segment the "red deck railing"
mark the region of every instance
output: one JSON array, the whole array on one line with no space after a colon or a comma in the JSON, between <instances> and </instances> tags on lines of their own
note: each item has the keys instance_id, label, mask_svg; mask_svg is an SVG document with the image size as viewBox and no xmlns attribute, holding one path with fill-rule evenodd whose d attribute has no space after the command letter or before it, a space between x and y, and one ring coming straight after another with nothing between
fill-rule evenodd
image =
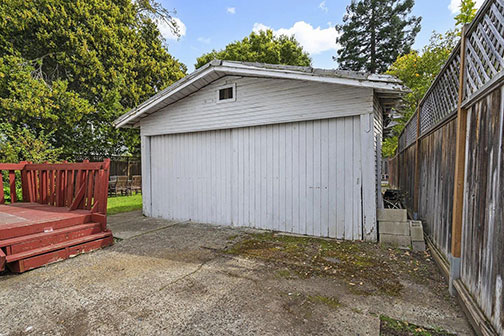
<instances>
[{"instance_id":1,"label":"red deck railing","mask_svg":"<svg viewBox=\"0 0 504 336\"><path fill-rule=\"evenodd\" d=\"M0 204L5 204L5 197L3 187L3 176L2 171L8 171L8 179L10 190L10 199L12 204L18 201L16 193L16 171L20 172L22 195L22 202L34 202L51 205L57 207L67 207L71 210L80 209L85 209L95 213L106 214L110 160L106 159L102 162L91 162L85 161L81 163L34 164L26 162L16 164L8 163L0 163L0 180L1 184L0 193Z\"/></svg>"}]
</instances>

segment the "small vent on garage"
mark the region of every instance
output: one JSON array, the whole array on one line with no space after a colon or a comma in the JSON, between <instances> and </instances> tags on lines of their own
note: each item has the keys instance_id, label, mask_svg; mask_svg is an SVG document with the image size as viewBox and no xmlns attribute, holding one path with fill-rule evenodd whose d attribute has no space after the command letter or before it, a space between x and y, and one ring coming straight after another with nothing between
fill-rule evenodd
<instances>
[{"instance_id":1,"label":"small vent on garage","mask_svg":"<svg viewBox=\"0 0 504 336\"><path fill-rule=\"evenodd\" d=\"M234 83L233 85L229 85L224 87L220 87L217 92L217 100L218 102L222 102L235 101L236 99L236 87Z\"/></svg>"}]
</instances>

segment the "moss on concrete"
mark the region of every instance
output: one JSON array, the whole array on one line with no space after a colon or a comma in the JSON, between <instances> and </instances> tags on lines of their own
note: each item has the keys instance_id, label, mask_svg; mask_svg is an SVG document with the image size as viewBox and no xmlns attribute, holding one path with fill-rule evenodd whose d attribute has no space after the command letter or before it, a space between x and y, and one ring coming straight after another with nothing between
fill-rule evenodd
<instances>
[{"instance_id":1,"label":"moss on concrete","mask_svg":"<svg viewBox=\"0 0 504 336\"><path fill-rule=\"evenodd\" d=\"M408 275L413 281L420 282L425 281L429 268L423 261L422 257L403 250L388 248L372 243L341 241L309 237L285 235L273 232L263 232L265 233L248 234L225 250L226 253L259 259L281 265L283 268L275 273L279 277L289 278L295 275L302 278L321 276L329 276L344 279L352 292L361 295L370 295L381 294L393 296L398 296L403 287L399 280L401 275Z\"/></svg>"},{"instance_id":2,"label":"moss on concrete","mask_svg":"<svg viewBox=\"0 0 504 336\"><path fill-rule=\"evenodd\" d=\"M397 320L381 314L380 319L380 336L456 336L439 328L427 328L423 327L403 321Z\"/></svg>"}]
</instances>

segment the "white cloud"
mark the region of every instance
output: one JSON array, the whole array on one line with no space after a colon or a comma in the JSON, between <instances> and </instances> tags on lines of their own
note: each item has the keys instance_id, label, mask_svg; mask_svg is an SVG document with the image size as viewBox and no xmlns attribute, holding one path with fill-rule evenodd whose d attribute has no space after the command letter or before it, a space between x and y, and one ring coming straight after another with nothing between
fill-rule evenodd
<instances>
[{"instance_id":1,"label":"white cloud","mask_svg":"<svg viewBox=\"0 0 504 336\"><path fill-rule=\"evenodd\" d=\"M459 12L459 8L461 3L461 0L451 0L449 5L448 7L453 14L455 14ZM476 8L478 8L483 4L484 0L476 0Z\"/></svg>"},{"instance_id":2,"label":"white cloud","mask_svg":"<svg viewBox=\"0 0 504 336\"><path fill-rule=\"evenodd\" d=\"M228 7L226 10L228 14L235 14L236 12L236 8L234 7Z\"/></svg>"},{"instance_id":3,"label":"white cloud","mask_svg":"<svg viewBox=\"0 0 504 336\"><path fill-rule=\"evenodd\" d=\"M327 13L328 11L328 7L326 6L326 2L325 0L321 2L318 7L323 11Z\"/></svg>"},{"instance_id":4,"label":"white cloud","mask_svg":"<svg viewBox=\"0 0 504 336\"><path fill-rule=\"evenodd\" d=\"M340 47L335 42L338 34L334 27L329 27L324 29L319 26L315 28L311 25L303 21L299 21L289 28L282 28L275 30L261 23L255 23L252 30L256 32L263 30L272 29L275 35L280 35L282 34L290 36L294 35L295 38L308 53L313 55L330 50L336 50Z\"/></svg>"},{"instance_id":5,"label":"white cloud","mask_svg":"<svg viewBox=\"0 0 504 336\"><path fill-rule=\"evenodd\" d=\"M261 23L254 23L253 28L253 30L254 32L265 31L269 29L273 30L272 29L272 28Z\"/></svg>"},{"instance_id":6,"label":"white cloud","mask_svg":"<svg viewBox=\"0 0 504 336\"><path fill-rule=\"evenodd\" d=\"M168 40L177 40L177 39L186 35L186 27L184 23L178 18L173 18L177 26L180 37L175 34L172 30L170 26L163 20L157 20L156 23L163 37Z\"/></svg>"},{"instance_id":7,"label":"white cloud","mask_svg":"<svg viewBox=\"0 0 504 336\"><path fill-rule=\"evenodd\" d=\"M211 38L198 37L197 40L199 42L206 44L210 44L211 40Z\"/></svg>"}]
</instances>

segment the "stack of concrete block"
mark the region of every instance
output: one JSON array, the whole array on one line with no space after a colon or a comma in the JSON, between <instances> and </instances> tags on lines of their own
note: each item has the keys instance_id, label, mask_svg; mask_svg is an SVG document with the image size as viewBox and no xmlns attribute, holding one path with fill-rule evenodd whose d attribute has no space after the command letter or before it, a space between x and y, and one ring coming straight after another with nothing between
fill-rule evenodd
<instances>
[{"instance_id":1,"label":"stack of concrete block","mask_svg":"<svg viewBox=\"0 0 504 336\"><path fill-rule=\"evenodd\" d=\"M381 243L395 246L401 248L413 248L414 251L425 251L425 244L423 234L423 230L421 221L410 221L407 217L407 211L404 209L382 209L378 211L378 219L379 239Z\"/></svg>"},{"instance_id":2,"label":"stack of concrete block","mask_svg":"<svg viewBox=\"0 0 504 336\"><path fill-rule=\"evenodd\" d=\"M411 220L410 222L409 220L410 226L411 243L413 251L425 251L426 247L425 243L422 223L421 221Z\"/></svg>"}]
</instances>

